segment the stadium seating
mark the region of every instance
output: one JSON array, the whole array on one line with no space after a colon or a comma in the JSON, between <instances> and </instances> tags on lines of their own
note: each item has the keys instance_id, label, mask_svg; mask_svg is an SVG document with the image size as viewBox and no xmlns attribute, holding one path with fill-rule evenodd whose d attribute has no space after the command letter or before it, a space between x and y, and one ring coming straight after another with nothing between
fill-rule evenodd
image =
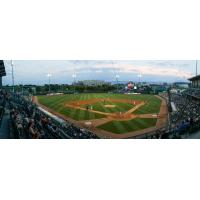
<instances>
[{"instance_id":1,"label":"stadium seating","mask_svg":"<svg viewBox=\"0 0 200 200\"><path fill-rule=\"evenodd\" d=\"M200 99L200 89L198 88L191 88L187 90L184 92L184 93L190 96Z\"/></svg>"},{"instance_id":2,"label":"stadium seating","mask_svg":"<svg viewBox=\"0 0 200 200\"><path fill-rule=\"evenodd\" d=\"M174 133L174 135L179 135L179 136L186 133L192 133L199 130L200 128L200 101L189 97L185 94L171 94L171 101L176 105L177 111L178 112L172 112L170 115L171 127Z\"/></svg>"},{"instance_id":3,"label":"stadium seating","mask_svg":"<svg viewBox=\"0 0 200 200\"><path fill-rule=\"evenodd\" d=\"M90 139L94 138L97 139L98 137L90 132L79 128L68 122L61 123L57 121L41 111L36 105L32 103L28 97L24 97L19 94L11 94L8 101L10 111L10 115L12 127L14 132L14 138L26 139L30 138L35 139L72 139Z\"/></svg>"},{"instance_id":4,"label":"stadium seating","mask_svg":"<svg viewBox=\"0 0 200 200\"><path fill-rule=\"evenodd\" d=\"M0 125L1 127L1 122L4 114L5 108L4 109L6 102L5 95L2 90L1 92L0 90Z\"/></svg>"}]
</instances>

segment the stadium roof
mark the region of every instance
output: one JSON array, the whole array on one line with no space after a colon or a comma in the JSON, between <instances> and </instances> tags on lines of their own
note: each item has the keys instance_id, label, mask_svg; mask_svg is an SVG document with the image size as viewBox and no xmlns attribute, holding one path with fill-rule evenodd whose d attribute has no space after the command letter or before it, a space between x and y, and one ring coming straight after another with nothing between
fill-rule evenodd
<instances>
[{"instance_id":1,"label":"stadium roof","mask_svg":"<svg viewBox=\"0 0 200 200\"><path fill-rule=\"evenodd\" d=\"M191 81L200 80L200 75L198 75L189 79L187 80Z\"/></svg>"},{"instance_id":2,"label":"stadium roof","mask_svg":"<svg viewBox=\"0 0 200 200\"><path fill-rule=\"evenodd\" d=\"M3 60L0 60L0 77L7 75L6 74L5 68Z\"/></svg>"}]
</instances>

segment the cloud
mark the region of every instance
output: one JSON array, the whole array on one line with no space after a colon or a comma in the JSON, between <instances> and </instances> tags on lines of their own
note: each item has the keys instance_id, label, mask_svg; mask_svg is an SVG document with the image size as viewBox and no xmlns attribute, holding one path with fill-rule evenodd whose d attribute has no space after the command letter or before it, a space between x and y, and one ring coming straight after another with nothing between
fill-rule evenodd
<instances>
[{"instance_id":1,"label":"cloud","mask_svg":"<svg viewBox=\"0 0 200 200\"><path fill-rule=\"evenodd\" d=\"M121 73L131 73L147 75L164 76L171 76L183 78L182 77L188 78L192 76L192 73L188 71L182 70L176 68L170 67L161 67L145 65L137 66L133 64L115 64L114 68L113 65L109 64L105 65L105 64L100 65L99 63L97 67L97 68L101 67L107 70L113 70L113 69Z\"/></svg>"},{"instance_id":2,"label":"cloud","mask_svg":"<svg viewBox=\"0 0 200 200\"><path fill-rule=\"evenodd\" d=\"M95 73L103 73L103 71L101 70L96 70Z\"/></svg>"}]
</instances>

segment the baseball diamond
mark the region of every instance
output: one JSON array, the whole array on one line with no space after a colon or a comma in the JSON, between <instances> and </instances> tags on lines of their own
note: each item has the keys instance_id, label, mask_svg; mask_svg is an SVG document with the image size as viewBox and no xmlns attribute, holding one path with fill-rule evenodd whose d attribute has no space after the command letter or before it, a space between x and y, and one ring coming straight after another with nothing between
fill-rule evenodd
<instances>
[{"instance_id":1,"label":"baseball diamond","mask_svg":"<svg viewBox=\"0 0 200 200\"><path fill-rule=\"evenodd\" d=\"M74 124L82 128L88 129L97 135L102 138L129 138L144 134L166 126L168 113L167 110L167 105L164 99L158 96L154 95L134 95L118 94L96 93L90 94L73 94L49 96L38 96L33 99L39 104L39 105L53 114L58 116L63 119L70 121Z\"/></svg>"}]
</instances>

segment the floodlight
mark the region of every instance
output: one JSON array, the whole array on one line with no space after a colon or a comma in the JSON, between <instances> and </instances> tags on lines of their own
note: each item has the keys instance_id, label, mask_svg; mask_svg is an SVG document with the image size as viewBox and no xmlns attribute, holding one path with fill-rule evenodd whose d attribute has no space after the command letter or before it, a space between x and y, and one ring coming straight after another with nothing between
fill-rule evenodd
<instances>
[{"instance_id":1,"label":"floodlight","mask_svg":"<svg viewBox=\"0 0 200 200\"><path fill-rule=\"evenodd\" d=\"M49 73L48 72L47 77L51 77L53 75Z\"/></svg>"},{"instance_id":2,"label":"floodlight","mask_svg":"<svg viewBox=\"0 0 200 200\"><path fill-rule=\"evenodd\" d=\"M74 74L73 73L72 78L76 78L76 74Z\"/></svg>"}]
</instances>

